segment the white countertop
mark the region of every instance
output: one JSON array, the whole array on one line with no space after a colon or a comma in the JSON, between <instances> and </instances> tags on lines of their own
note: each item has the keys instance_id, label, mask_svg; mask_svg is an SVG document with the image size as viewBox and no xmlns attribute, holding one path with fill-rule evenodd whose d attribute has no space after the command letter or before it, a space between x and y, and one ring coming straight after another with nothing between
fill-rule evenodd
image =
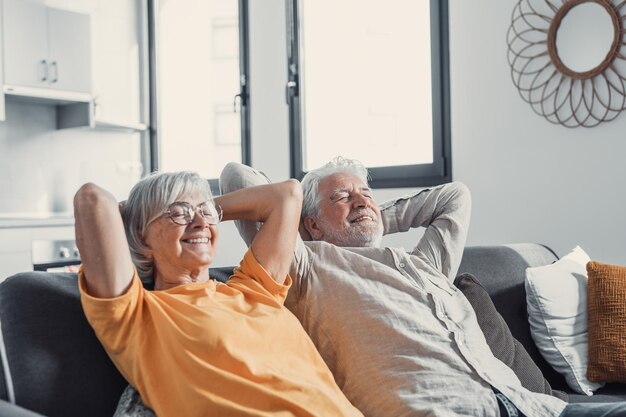
<instances>
[{"instance_id":1,"label":"white countertop","mask_svg":"<svg viewBox=\"0 0 626 417\"><path fill-rule=\"evenodd\" d=\"M36 227L59 226L74 226L74 220L73 213L69 212L55 212L53 213L0 213L0 228L15 228Z\"/></svg>"}]
</instances>

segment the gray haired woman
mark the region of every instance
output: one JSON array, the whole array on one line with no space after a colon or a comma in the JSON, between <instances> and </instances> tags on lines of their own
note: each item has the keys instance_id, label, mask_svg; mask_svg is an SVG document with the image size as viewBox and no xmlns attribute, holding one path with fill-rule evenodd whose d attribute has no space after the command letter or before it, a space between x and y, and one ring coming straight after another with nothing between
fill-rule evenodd
<instances>
[{"instance_id":1,"label":"gray haired woman","mask_svg":"<svg viewBox=\"0 0 626 417\"><path fill-rule=\"evenodd\" d=\"M93 184L84 184L75 196L76 237L83 263L79 276L81 299L86 316L105 349L122 374L139 392L145 403L161 417L222 415L235 416L281 415L288 416L361 416L342 394L327 367L297 320L283 305L291 281L288 272L295 246L302 196L300 185L294 180L245 189L213 198L207 182L193 172L159 173L140 181L133 189L123 210L123 220L116 200L110 193ZM218 222L222 220L242 219L262 222L262 226L233 276L224 284L210 280L208 268L214 258L218 239ZM154 281L154 291L144 290L140 278Z\"/></svg>"}]
</instances>

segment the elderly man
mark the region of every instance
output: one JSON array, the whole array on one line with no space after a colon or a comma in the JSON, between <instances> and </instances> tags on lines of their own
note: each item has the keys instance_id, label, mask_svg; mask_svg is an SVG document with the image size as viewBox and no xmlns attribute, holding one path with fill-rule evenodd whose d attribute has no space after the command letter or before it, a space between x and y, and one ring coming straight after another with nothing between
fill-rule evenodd
<instances>
[{"instance_id":1,"label":"elderly man","mask_svg":"<svg viewBox=\"0 0 626 417\"><path fill-rule=\"evenodd\" d=\"M511 369L494 357L488 346L469 301L452 284L460 262L468 230L471 201L467 188L462 183L452 183L419 191L377 206L367 183L367 169L357 161L337 157L321 168L309 172L302 181L304 195L301 234L311 241L298 241L290 273L294 282L286 304L299 319L333 373L338 384L351 402L367 416L377 417L398 416L520 416L535 417L588 415L609 417L624 415L624 405L586 406L570 406L555 397L531 392L523 388ZM265 176L249 167L233 163L226 167L220 178L223 193L268 182ZM425 226L425 232L413 250L380 246L383 234L400 232ZM258 224L240 221L236 226L248 245L257 231Z\"/></svg>"}]
</instances>

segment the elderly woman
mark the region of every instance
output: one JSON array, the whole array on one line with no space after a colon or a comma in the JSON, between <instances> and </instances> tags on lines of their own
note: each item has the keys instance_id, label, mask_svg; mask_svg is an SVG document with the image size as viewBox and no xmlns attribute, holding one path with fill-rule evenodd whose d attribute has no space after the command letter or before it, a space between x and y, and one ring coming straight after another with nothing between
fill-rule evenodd
<instances>
[{"instance_id":1,"label":"elderly woman","mask_svg":"<svg viewBox=\"0 0 626 417\"><path fill-rule=\"evenodd\" d=\"M350 416L361 415L342 394L327 367L297 320L283 305L291 281L288 272L293 254L302 199L299 183L294 180L241 190L213 199L207 181L190 172L155 174L141 181L132 189L122 216L113 195L93 184L84 184L75 196L76 237L83 263L79 276L82 303L87 318L110 357L127 380L137 388L146 404L160 416ZM242 219L263 222L262 226L233 276L224 284L210 280L208 268L214 257L218 239L217 225L223 215L223 220ZM154 291L145 290L140 278L154 280Z\"/></svg>"}]
</instances>

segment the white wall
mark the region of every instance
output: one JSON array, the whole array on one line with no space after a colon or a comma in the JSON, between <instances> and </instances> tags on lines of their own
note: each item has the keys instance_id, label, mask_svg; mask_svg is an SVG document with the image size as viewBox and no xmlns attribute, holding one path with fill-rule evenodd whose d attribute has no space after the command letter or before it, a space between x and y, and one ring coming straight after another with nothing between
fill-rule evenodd
<instances>
[{"instance_id":1,"label":"white wall","mask_svg":"<svg viewBox=\"0 0 626 417\"><path fill-rule=\"evenodd\" d=\"M626 114L622 114L614 121L591 128L570 129L552 124L534 113L529 105L522 100L512 82L506 56L507 50L506 35L515 1L491 0L468 1L450 0L450 33L453 177L467 184L472 191L474 211L468 244L486 244L533 241L548 244L561 256L578 244L595 260L611 263L626 264L626 217L623 209L626 205L626 166L623 161L626 150Z\"/></svg>"}]
</instances>

